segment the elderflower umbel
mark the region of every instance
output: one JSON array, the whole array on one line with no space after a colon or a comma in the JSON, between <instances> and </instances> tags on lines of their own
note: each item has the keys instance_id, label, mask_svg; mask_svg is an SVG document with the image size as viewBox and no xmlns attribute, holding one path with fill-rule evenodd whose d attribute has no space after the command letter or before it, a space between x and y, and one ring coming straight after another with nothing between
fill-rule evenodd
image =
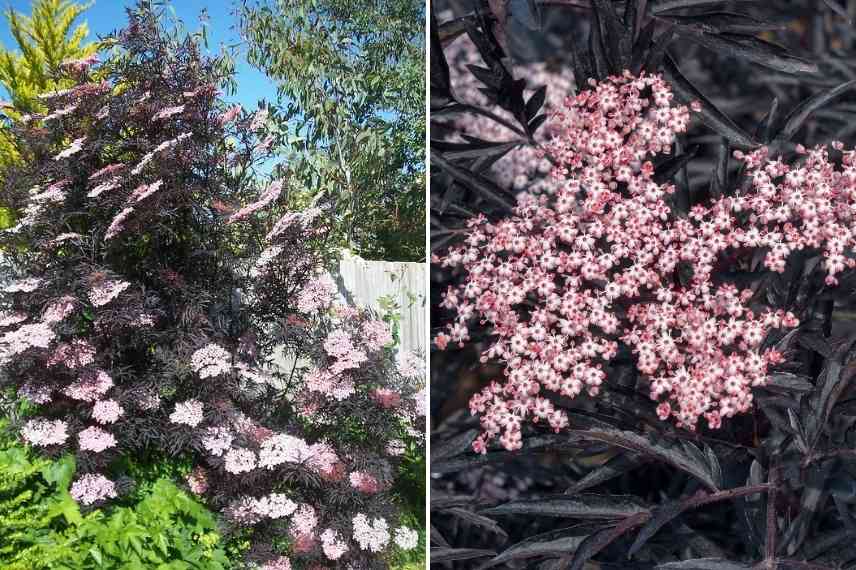
<instances>
[{"instance_id":1,"label":"elderflower umbel","mask_svg":"<svg viewBox=\"0 0 856 570\"><path fill-rule=\"evenodd\" d=\"M203 403L197 400L192 399L184 402L176 403L174 410L169 417L171 423L187 425L191 427L196 427L203 419Z\"/></svg>"},{"instance_id":2,"label":"elderflower umbel","mask_svg":"<svg viewBox=\"0 0 856 570\"><path fill-rule=\"evenodd\" d=\"M67 431L67 423L61 420L49 420L36 418L28 421L21 430L21 435L25 441L35 446L44 447L63 444L68 439L69 435Z\"/></svg>"},{"instance_id":3,"label":"elderflower umbel","mask_svg":"<svg viewBox=\"0 0 856 570\"><path fill-rule=\"evenodd\" d=\"M79 503L89 505L107 498L113 498L117 496L114 483L102 475L98 474L85 474L71 485L70 492L73 499Z\"/></svg>"},{"instance_id":4,"label":"elderflower umbel","mask_svg":"<svg viewBox=\"0 0 856 570\"><path fill-rule=\"evenodd\" d=\"M512 216L494 223L481 216L471 221L463 245L452 247L439 261L447 267L462 266L467 274L461 286L447 290L441 305L458 315L435 340L441 349L451 342L462 344L469 339L468 323L481 319L490 324L495 340L483 357L505 362L505 380L493 383L471 399L470 410L481 417L483 432L473 446L484 453L488 441L498 436L503 447L513 450L522 446L522 422L545 423L558 432L569 424L565 412L556 408L542 390L572 399L584 391L595 397L605 377L605 366L617 355L619 338L635 353L637 370L648 381L661 418L674 417L681 426L693 429L700 417L716 428L723 418L748 410L752 402L751 387L765 383L767 366L782 359L777 352L760 348L761 341L772 328L796 326L793 315L769 311L757 314L747 308L751 292L712 282L717 257L730 247L757 247L751 227L743 230L735 212L762 202L722 198L709 207L696 206L688 217L676 217L668 204L675 187L655 181L652 158L670 153L676 134L687 130L690 109L673 105L671 87L658 75L625 75L590 83L590 89L567 98L565 106L552 117L558 131L543 150L555 164L552 175L563 182L552 195L522 194ZM681 264L690 264L694 272L685 285L675 277ZM765 223L777 223L770 214L782 209L772 205L755 218ZM770 262L778 268L775 247ZM750 158L761 163L757 150Z\"/></svg>"},{"instance_id":5,"label":"elderflower umbel","mask_svg":"<svg viewBox=\"0 0 856 570\"><path fill-rule=\"evenodd\" d=\"M98 427L92 426L78 433L78 437L80 449L84 451L91 451L97 453L116 446L117 441L112 434Z\"/></svg>"},{"instance_id":6,"label":"elderflower umbel","mask_svg":"<svg viewBox=\"0 0 856 570\"><path fill-rule=\"evenodd\" d=\"M367 516L363 513L359 513L352 518L353 532L353 538L359 545L361 549L373 552L380 552L389 544L390 536L388 525L385 519L381 518L375 518L370 522Z\"/></svg>"},{"instance_id":7,"label":"elderflower umbel","mask_svg":"<svg viewBox=\"0 0 856 570\"><path fill-rule=\"evenodd\" d=\"M211 343L195 351L191 357L191 367L202 379L217 376L228 373L231 369L231 362L232 358L229 352L217 344Z\"/></svg>"}]
</instances>

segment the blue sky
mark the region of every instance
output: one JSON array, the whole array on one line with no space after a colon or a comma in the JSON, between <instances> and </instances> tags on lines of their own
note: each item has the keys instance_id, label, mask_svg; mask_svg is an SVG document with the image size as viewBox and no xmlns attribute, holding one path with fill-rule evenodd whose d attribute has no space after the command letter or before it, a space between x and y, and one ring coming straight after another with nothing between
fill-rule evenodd
<instances>
[{"instance_id":1,"label":"blue sky","mask_svg":"<svg viewBox=\"0 0 856 570\"><path fill-rule=\"evenodd\" d=\"M237 23L232 13L233 0L172 0L171 5L188 30L195 31L200 28L199 14L207 8L208 43L210 52L218 53L221 44L230 45L240 43L239 34L235 28ZM226 98L239 102L246 108L255 108L257 100L264 98L270 101L276 101L276 87L265 75L247 63L243 56L244 49L236 63L236 78L238 85L236 95ZM88 23L91 39L93 40L124 26L127 21L125 7L135 5L135 0L96 0L79 20ZM0 6L4 11L11 6L14 10L29 15L31 0L0 0ZM0 21L0 40L7 49L16 47L4 17Z\"/></svg>"}]
</instances>

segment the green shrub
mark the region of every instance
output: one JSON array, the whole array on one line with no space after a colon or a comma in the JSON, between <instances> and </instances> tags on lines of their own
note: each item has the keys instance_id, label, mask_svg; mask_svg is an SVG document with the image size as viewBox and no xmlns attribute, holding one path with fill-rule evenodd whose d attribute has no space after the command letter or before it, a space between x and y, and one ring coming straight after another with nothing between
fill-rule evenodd
<instances>
[{"instance_id":1,"label":"green shrub","mask_svg":"<svg viewBox=\"0 0 856 570\"><path fill-rule=\"evenodd\" d=\"M74 473L74 461L68 457L53 461L33 457L22 447L0 437L0 568L7 570L66 570L151 569L172 570L195 569L215 570L229 567L214 515L198 502L165 478L158 479L137 494L130 504L82 514L67 490Z\"/></svg>"}]
</instances>

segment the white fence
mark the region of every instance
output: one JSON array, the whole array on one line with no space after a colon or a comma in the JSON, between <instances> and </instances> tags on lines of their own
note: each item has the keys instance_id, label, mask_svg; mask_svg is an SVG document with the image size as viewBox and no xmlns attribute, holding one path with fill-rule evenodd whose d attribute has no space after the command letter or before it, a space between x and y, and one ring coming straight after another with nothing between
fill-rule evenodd
<instances>
[{"instance_id":1,"label":"white fence","mask_svg":"<svg viewBox=\"0 0 856 570\"><path fill-rule=\"evenodd\" d=\"M330 272L341 294L349 304L361 305L379 311L383 310L381 299L390 299L397 306L400 317L400 348L424 354L427 348L426 327L426 312L427 302L426 279L427 265L422 263L377 261L365 260L348 252L343 252L337 269Z\"/></svg>"}]
</instances>

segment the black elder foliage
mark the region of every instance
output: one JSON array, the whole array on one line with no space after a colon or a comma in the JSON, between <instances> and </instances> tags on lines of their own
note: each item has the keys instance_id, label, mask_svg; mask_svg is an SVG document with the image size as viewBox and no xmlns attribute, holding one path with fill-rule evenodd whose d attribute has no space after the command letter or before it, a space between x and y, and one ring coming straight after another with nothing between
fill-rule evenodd
<instances>
[{"instance_id":1,"label":"black elder foliage","mask_svg":"<svg viewBox=\"0 0 856 570\"><path fill-rule=\"evenodd\" d=\"M660 420L629 359L610 374L599 398L555 402L570 415L570 428L557 434L530 429L516 453L493 447L480 457L470 450L479 423L465 411L467 399L501 371L497 363L478 364L487 333L473 326L471 343L432 354L432 564L452 568L650 568L722 570L754 567L822 569L848 567L856 560L854 513L854 384L853 273L844 273L839 288L825 288L816 255L807 252L790 260L785 274L776 277L760 269L720 277L751 287L770 306L786 308L801 316L800 328L766 342L784 352L787 363L756 390L754 412L726 421L720 430L688 432ZM515 197L490 178L489 167L512 148L534 144L533 132L544 124L539 111L543 95L523 96L522 79L511 72L508 31L527 22L534 37L538 21L561 21L563 53L551 54L573 69L578 90L588 81L626 70L663 73L682 102L700 101L701 119L684 137L671 160L655 165L660 178L673 180L683 197L675 206L686 209L709 198L737 192L745 182L739 165L729 159L733 150L765 146L791 157L797 142L807 146L837 140L853 146L853 4L838 1L757 3L678 0L612 2L608 0L561 0L554 2L478 3L449 20L432 13L431 96L432 120L432 245L437 251L458 240L467 221L477 213L496 219L506 216ZM508 113L494 118L492 111L456 98L443 48L463 33L469 36L486 65L470 68L490 101ZM463 137L464 142L447 143L448 118L466 114L504 123L516 138L499 141ZM450 316L438 306L441 293L460 276L437 268L432 271L432 325L439 328Z\"/></svg>"}]
</instances>

